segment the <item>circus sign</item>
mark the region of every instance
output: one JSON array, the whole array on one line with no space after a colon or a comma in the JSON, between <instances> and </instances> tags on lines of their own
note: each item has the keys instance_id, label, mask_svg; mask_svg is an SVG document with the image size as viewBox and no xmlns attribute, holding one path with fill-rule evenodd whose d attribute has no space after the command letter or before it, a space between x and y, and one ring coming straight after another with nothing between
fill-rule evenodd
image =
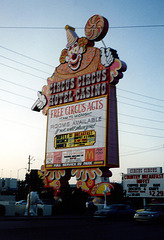
<instances>
[{"instance_id":1,"label":"circus sign","mask_svg":"<svg viewBox=\"0 0 164 240\"><path fill-rule=\"evenodd\" d=\"M91 165L98 166L104 166L105 162L106 134L105 130L107 121L106 117L107 105L107 97L102 97L100 98L96 98L86 101L81 101L77 103L63 105L59 107L54 107L49 109L48 114L47 144L46 151L46 167L49 168L54 167L91 166ZM74 111L69 110L74 108Z\"/></svg>"},{"instance_id":2,"label":"circus sign","mask_svg":"<svg viewBox=\"0 0 164 240\"><path fill-rule=\"evenodd\" d=\"M126 71L126 64L118 58L117 51L104 45L100 49L94 46L97 41L101 41L104 38L108 31L109 24L106 18L98 15L93 15L87 22L85 26L85 37L79 37L74 28L68 25L65 26L67 41L66 48L62 49L60 57L60 64L56 67L52 76L47 79L47 85L43 86L42 91L38 92L38 100L32 105L32 110L37 111L42 111L47 117L47 129L45 161L45 167L48 169L73 168L96 167L119 167L118 148L117 109L116 90L116 85L123 76L123 72Z\"/></svg>"}]
</instances>

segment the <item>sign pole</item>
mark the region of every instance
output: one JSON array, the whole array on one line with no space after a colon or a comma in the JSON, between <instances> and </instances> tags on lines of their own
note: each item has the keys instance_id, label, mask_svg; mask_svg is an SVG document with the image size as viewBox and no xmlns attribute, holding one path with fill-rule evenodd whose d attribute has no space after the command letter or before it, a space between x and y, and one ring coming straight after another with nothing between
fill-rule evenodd
<instances>
[{"instance_id":1,"label":"sign pole","mask_svg":"<svg viewBox=\"0 0 164 240\"><path fill-rule=\"evenodd\" d=\"M143 198L143 205L145 209L146 203L146 198Z\"/></svg>"},{"instance_id":2,"label":"sign pole","mask_svg":"<svg viewBox=\"0 0 164 240\"><path fill-rule=\"evenodd\" d=\"M30 215L30 201L31 201L30 197L31 187L31 183L29 186L29 192L28 205L28 218Z\"/></svg>"}]
</instances>

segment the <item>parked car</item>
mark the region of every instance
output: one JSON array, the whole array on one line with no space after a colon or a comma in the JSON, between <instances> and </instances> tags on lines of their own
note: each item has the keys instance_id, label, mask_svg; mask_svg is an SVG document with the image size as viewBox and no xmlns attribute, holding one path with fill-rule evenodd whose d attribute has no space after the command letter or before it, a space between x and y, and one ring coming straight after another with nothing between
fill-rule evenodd
<instances>
[{"instance_id":1,"label":"parked car","mask_svg":"<svg viewBox=\"0 0 164 240\"><path fill-rule=\"evenodd\" d=\"M56 201L55 200L47 199L42 199L43 204L46 205L53 205ZM27 204L27 200L21 200L19 201L18 201L14 204L19 205L26 205Z\"/></svg>"},{"instance_id":2,"label":"parked car","mask_svg":"<svg viewBox=\"0 0 164 240\"><path fill-rule=\"evenodd\" d=\"M27 203L27 201L25 200L22 200L18 201L14 204L17 205L26 205Z\"/></svg>"},{"instance_id":3,"label":"parked car","mask_svg":"<svg viewBox=\"0 0 164 240\"><path fill-rule=\"evenodd\" d=\"M110 204L112 205L108 205L106 208L100 209L94 212L93 217L100 218L116 219L125 218L133 218L135 213L135 210L130 207L129 205L123 204Z\"/></svg>"},{"instance_id":4,"label":"parked car","mask_svg":"<svg viewBox=\"0 0 164 240\"><path fill-rule=\"evenodd\" d=\"M52 205L56 203L56 200L52 199L41 199L44 205Z\"/></svg>"},{"instance_id":5,"label":"parked car","mask_svg":"<svg viewBox=\"0 0 164 240\"><path fill-rule=\"evenodd\" d=\"M137 221L149 221L160 222L164 222L164 203L162 204L153 204L147 205L145 209L142 211L137 211L134 216L134 219Z\"/></svg>"}]
</instances>

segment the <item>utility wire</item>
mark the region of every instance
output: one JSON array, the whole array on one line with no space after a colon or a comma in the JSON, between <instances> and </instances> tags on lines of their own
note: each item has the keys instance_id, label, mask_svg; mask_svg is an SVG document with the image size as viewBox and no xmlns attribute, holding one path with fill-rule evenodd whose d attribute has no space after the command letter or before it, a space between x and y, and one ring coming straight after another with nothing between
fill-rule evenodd
<instances>
[{"instance_id":1,"label":"utility wire","mask_svg":"<svg viewBox=\"0 0 164 240\"><path fill-rule=\"evenodd\" d=\"M133 124L122 122L118 122L118 124L123 124L127 125L132 126L143 128L146 128L155 130L164 131L164 129L159 128L155 128L146 126L136 125L138 124Z\"/></svg>"},{"instance_id":2,"label":"utility wire","mask_svg":"<svg viewBox=\"0 0 164 240\"><path fill-rule=\"evenodd\" d=\"M27 29L44 30L65 30L65 28L63 27L55 27L39 26L41 27L37 26L0 26L0 29ZM110 28L116 29L120 29L137 28L151 28L164 27L164 24L152 24L150 25L136 25L120 26L110 26ZM77 29L84 29L84 27L74 27Z\"/></svg>"},{"instance_id":3,"label":"utility wire","mask_svg":"<svg viewBox=\"0 0 164 240\"><path fill-rule=\"evenodd\" d=\"M139 150L131 150L121 153L123 154L127 154L139 152L147 150L147 151L159 148L163 148L163 146L161 145L156 146L147 148L144 147L143 149L143 147L138 149ZM135 148L133 146L125 145L127 147L132 147Z\"/></svg>"},{"instance_id":4,"label":"utility wire","mask_svg":"<svg viewBox=\"0 0 164 240\"><path fill-rule=\"evenodd\" d=\"M116 89L118 90L130 93L140 96L147 98L148 98L160 101L164 102L164 99L161 99L148 96L138 93L131 91L118 88Z\"/></svg>"},{"instance_id":5,"label":"utility wire","mask_svg":"<svg viewBox=\"0 0 164 240\"><path fill-rule=\"evenodd\" d=\"M162 147L156 147L158 148L153 148L148 150L144 150L139 152L137 152L126 154L120 154L121 157L125 157L129 156L134 155L145 153L152 151L154 151L164 148Z\"/></svg>"},{"instance_id":6,"label":"utility wire","mask_svg":"<svg viewBox=\"0 0 164 240\"><path fill-rule=\"evenodd\" d=\"M19 122L4 118L0 118L1 121L3 121L7 122L5 121L9 122L19 125L25 126L31 128L33 128L40 131L41 130L43 130L43 126L42 128L40 127L34 126Z\"/></svg>"},{"instance_id":7,"label":"utility wire","mask_svg":"<svg viewBox=\"0 0 164 240\"><path fill-rule=\"evenodd\" d=\"M1 82L2 81L7 82L14 85L21 87L37 92L38 90L32 88L19 84L16 83L0 77ZM146 104L150 105L151 104L151 105L163 108L163 106L158 105L146 102L138 100L132 99L133 98L129 98L122 96L118 96L120 97L131 100ZM145 120L154 121L160 122L164 122L164 121L155 120L143 118L133 116L131 115L121 114L119 115L124 115L130 117L137 118Z\"/></svg>"},{"instance_id":8,"label":"utility wire","mask_svg":"<svg viewBox=\"0 0 164 240\"><path fill-rule=\"evenodd\" d=\"M6 50L22 56L26 58L28 58L34 61L47 65L54 68L55 67L46 63L44 63L40 61L30 57L17 52L10 49L2 46L0 44L0 48L2 48ZM164 99L160 99L144 95L144 94L137 93L132 91L122 89L117 87L117 91L118 90L131 93L132 94L138 95L143 97L152 99L164 102ZM38 70L47 74L52 75L48 73L35 68L33 69ZM23 64L19 62L15 61L16 63L19 63L26 66L30 67L30 66ZM14 60L8 58L6 58L12 61L14 61ZM1 55L0 56L5 58L7 57L5 57ZM125 97L123 98L127 98L127 99L129 98ZM158 106L161 107L163 106ZM32 66L31 68L33 68ZM153 105L152 103L151 105ZM155 104L154 105L155 107Z\"/></svg>"},{"instance_id":9,"label":"utility wire","mask_svg":"<svg viewBox=\"0 0 164 240\"><path fill-rule=\"evenodd\" d=\"M0 100L1 101L11 104L21 107L25 108L29 110L29 107L28 107L18 104L5 100L1 99Z\"/></svg>"},{"instance_id":10,"label":"utility wire","mask_svg":"<svg viewBox=\"0 0 164 240\"><path fill-rule=\"evenodd\" d=\"M156 109L145 108L145 107L132 104L120 101L117 101L117 103L121 103L127 105L135 107L142 109L143 109L156 112L160 113L164 113L164 111L154 110ZM101 111L108 111L105 109L101 109ZM110 100L113 101L115 100ZM150 102L150 104L151 104L151 103Z\"/></svg>"},{"instance_id":11,"label":"utility wire","mask_svg":"<svg viewBox=\"0 0 164 240\"><path fill-rule=\"evenodd\" d=\"M24 57L40 63L54 68L54 66L48 64L40 61L38 60L25 55L12 50L1 45L0 44L0 48L2 48L6 50L14 53ZM138 95L143 97L152 99L164 102L164 99L160 99L148 96L142 94L127 90L122 89L117 87L117 91L118 90L131 93L132 94ZM49 74L50 73L44 72L45 73ZM36 69L40 71L42 70ZM29 67L31 66L26 65ZM36 70L35 67L34 69ZM161 107L163 106L158 106ZM153 105L152 103L151 105Z\"/></svg>"},{"instance_id":12,"label":"utility wire","mask_svg":"<svg viewBox=\"0 0 164 240\"><path fill-rule=\"evenodd\" d=\"M20 53L12 50L1 45L0 44L0 48L4 49L11 52L24 57L39 63L53 68L55 67L51 65L38 60L28 56Z\"/></svg>"},{"instance_id":13,"label":"utility wire","mask_svg":"<svg viewBox=\"0 0 164 240\"><path fill-rule=\"evenodd\" d=\"M126 133L139 135L144 136L153 137L160 138L164 138L164 136L158 136L145 134L140 133L136 132L125 131L123 130L119 130L119 132L123 132Z\"/></svg>"},{"instance_id":14,"label":"utility wire","mask_svg":"<svg viewBox=\"0 0 164 240\"><path fill-rule=\"evenodd\" d=\"M144 118L136 116L126 114L120 113L117 114L120 115L132 118L144 120L149 121L155 122L164 123L164 121L157 120L153 119ZM7 82L14 85L25 88L31 90L35 92L37 92L37 90L32 88L27 87L20 84L15 83L5 79L1 78L0 79L1 80L5 82ZM18 95L22 97L24 97L24 96L11 92L7 91L12 94ZM6 90L1 89L2 91L6 91ZM32 98L29 99L33 100Z\"/></svg>"},{"instance_id":15,"label":"utility wire","mask_svg":"<svg viewBox=\"0 0 164 240\"><path fill-rule=\"evenodd\" d=\"M116 102L120 103L131 106L136 107L138 108L147 110L161 113L164 113L163 111L156 110L152 109L139 106L132 104L119 101Z\"/></svg>"},{"instance_id":16,"label":"utility wire","mask_svg":"<svg viewBox=\"0 0 164 240\"><path fill-rule=\"evenodd\" d=\"M144 134L135 132L132 132L120 130L118 131L121 132L133 134L141 135L147 137L153 137L160 138L164 138L163 136L159 136L151 135ZM6 102L12 104L13 104L17 106L25 108L29 110L29 107L26 107L22 105L11 102L6 100L0 99L0 101Z\"/></svg>"},{"instance_id":17,"label":"utility wire","mask_svg":"<svg viewBox=\"0 0 164 240\"><path fill-rule=\"evenodd\" d=\"M0 65L2 65L6 67L10 68L17 71L27 74L40 79L44 80L46 79L33 74L27 72L16 68L10 66L2 63L0 63Z\"/></svg>"},{"instance_id":18,"label":"utility wire","mask_svg":"<svg viewBox=\"0 0 164 240\"><path fill-rule=\"evenodd\" d=\"M0 80L6 82L7 82L14 85L24 88L31 90L35 92L39 91L38 90L25 86L11 81L4 79L0 77Z\"/></svg>"},{"instance_id":19,"label":"utility wire","mask_svg":"<svg viewBox=\"0 0 164 240\"><path fill-rule=\"evenodd\" d=\"M17 96L25 98L31 100L35 101L36 100L29 97L15 93L10 91L6 90L0 88L0 91L3 91Z\"/></svg>"},{"instance_id":20,"label":"utility wire","mask_svg":"<svg viewBox=\"0 0 164 240\"><path fill-rule=\"evenodd\" d=\"M12 59L4 56L2 55L0 55L0 57L1 57L8 60L13 62L16 63L21 64L21 65L35 70L40 72L45 73L49 75L50 75L50 73L43 71L34 67L32 67L28 65L22 63L18 61Z\"/></svg>"},{"instance_id":21,"label":"utility wire","mask_svg":"<svg viewBox=\"0 0 164 240\"><path fill-rule=\"evenodd\" d=\"M156 122L163 123L164 123L164 121L157 120L145 118L140 117L126 114L118 113L118 115L120 115L132 118L139 119L143 120Z\"/></svg>"},{"instance_id":22,"label":"utility wire","mask_svg":"<svg viewBox=\"0 0 164 240\"><path fill-rule=\"evenodd\" d=\"M164 24L154 24L150 25L136 25L122 26L112 26L114 27L111 26L110 28L118 29L118 28L122 29L135 28L151 28L164 27Z\"/></svg>"},{"instance_id":23,"label":"utility wire","mask_svg":"<svg viewBox=\"0 0 164 240\"><path fill-rule=\"evenodd\" d=\"M164 113L163 111L156 110L143 107L131 104L122 102L120 101L116 101L119 103L125 104L131 106L140 108L148 110L157 112L162 113ZM5 64L0 63L0 64L13 69L24 73L38 78L45 80L45 79L40 77L27 72L20 70L16 68L14 68Z\"/></svg>"},{"instance_id":24,"label":"utility wire","mask_svg":"<svg viewBox=\"0 0 164 240\"><path fill-rule=\"evenodd\" d=\"M118 95L117 96L117 97L126 99L140 103L142 103L150 105L151 104L151 106L160 107L160 108L164 108L164 106L162 106L155 104L149 103L150 102L141 101L137 99L130 98Z\"/></svg>"},{"instance_id":25,"label":"utility wire","mask_svg":"<svg viewBox=\"0 0 164 240\"><path fill-rule=\"evenodd\" d=\"M120 154L121 157L123 157L131 155L141 154L147 152L159 150L163 148L163 146L162 148L160 144L159 146L153 147L149 149L145 149L144 151L144 149L136 151L133 151L125 153ZM6 122L6 121L11 122L15 124L21 125L24 126L31 128L33 128L37 130L43 130L43 128L38 128L40 127L30 125L23 123L22 123L15 121L7 119L5 119L1 118L0 120L2 120Z\"/></svg>"}]
</instances>

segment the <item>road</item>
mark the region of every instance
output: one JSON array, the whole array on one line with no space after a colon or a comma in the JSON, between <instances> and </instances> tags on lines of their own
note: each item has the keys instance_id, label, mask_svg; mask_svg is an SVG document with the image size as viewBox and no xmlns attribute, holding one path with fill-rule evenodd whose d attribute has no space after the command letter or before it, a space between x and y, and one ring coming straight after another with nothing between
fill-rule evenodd
<instances>
[{"instance_id":1,"label":"road","mask_svg":"<svg viewBox=\"0 0 164 240\"><path fill-rule=\"evenodd\" d=\"M57 240L70 240L74 239L83 240L118 240L122 239L129 240L138 240L147 239L151 240L158 239L164 239L164 226L156 224L138 224L132 220L133 221L117 221L109 221L97 219L94 219L90 217L70 216L60 217L47 218L17 219L19 218L10 220L0 219L0 239L9 240L46 240L50 239Z\"/></svg>"}]
</instances>

